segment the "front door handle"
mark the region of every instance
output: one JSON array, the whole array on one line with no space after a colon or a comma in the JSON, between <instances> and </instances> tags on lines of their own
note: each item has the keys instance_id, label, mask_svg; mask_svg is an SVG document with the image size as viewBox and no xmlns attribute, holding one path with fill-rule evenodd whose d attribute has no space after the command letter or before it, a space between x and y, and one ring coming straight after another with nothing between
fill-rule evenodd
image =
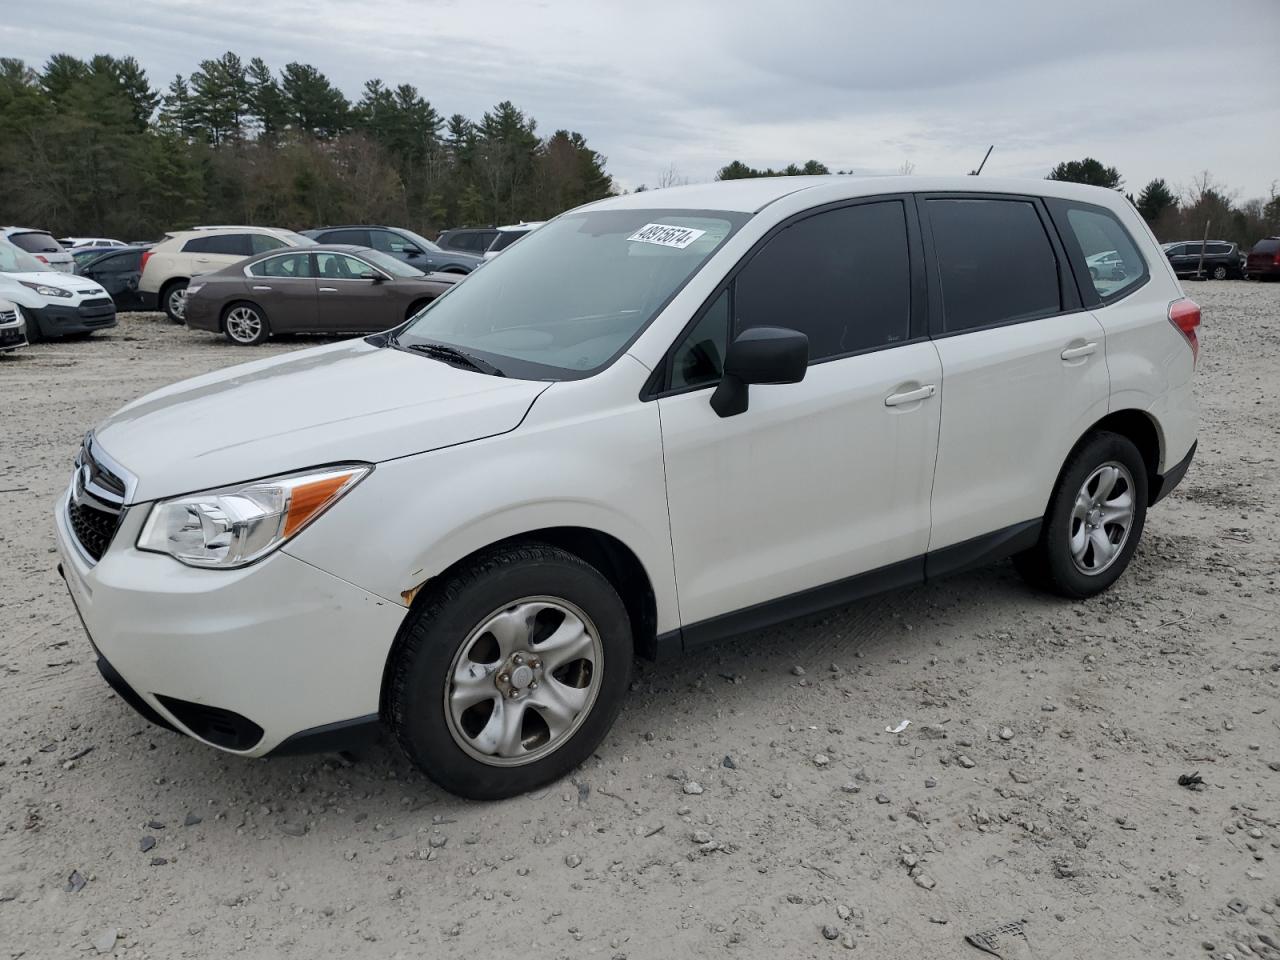
<instances>
[{"instance_id":1,"label":"front door handle","mask_svg":"<svg viewBox=\"0 0 1280 960\"><path fill-rule=\"evenodd\" d=\"M1097 342L1089 342L1080 346L1064 349L1061 353L1061 359L1066 360L1071 360L1083 358L1095 353L1097 346Z\"/></svg>"},{"instance_id":2,"label":"front door handle","mask_svg":"<svg viewBox=\"0 0 1280 960\"><path fill-rule=\"evenodd\" d=\"M254 285L251 290L258 291L270 291L274 288L268 285Z\"/></svg>"},{"instance_id":3,"label":"front door handle","mask_svg":"<svg viewBox=\"0 0 1280 960\"><path fill-rule=\"evenodd\" d=\"M935 385L929 384L917 389L891 395L885 398L884 403L886 407L892 407L924 400L933 396L936 391Z\"/></svg>"},{"instance_id":4,"label":"front door handle","mask_svg":"<svg viewBox=\"0 0 1280 960\"><path fill-rule=\"evenodd\" d=\"M319 292L337 292L337 288L327 287L319 287Z\"/></svg>"}]
</instances>

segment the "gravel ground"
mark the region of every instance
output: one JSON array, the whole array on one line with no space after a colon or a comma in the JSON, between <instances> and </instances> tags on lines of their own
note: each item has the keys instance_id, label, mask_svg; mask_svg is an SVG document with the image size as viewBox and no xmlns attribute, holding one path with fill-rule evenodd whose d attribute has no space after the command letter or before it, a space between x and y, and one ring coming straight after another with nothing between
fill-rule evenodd
<instances>
[{"instance_id":1,"label":"gravel ground","mask_svg":"<svg viewBox=\"0 0 1280 960\"><path fill-rule=\"evenodd\" d=\"M85 428L138 393L219 366L306 344L292 340L250 352L141 314L86 342L43 344L0 360L0 490L5 497L0 536L0 950L12 957L203 957L221 956L834 957L849 949L884 958L981 956L964 935L1019 921L1030 947L1005 939L1004 957L1280 957L1280 607L1277 542L1280 286L1234 282L1188 285L1207 309L1199 381L1204 416L1199 457L1177 493L1153 511L1133 567L1106 596L1074 604L1030 592L1006 563L745 637L676 663L643 665L616 728L589 763L553 788L500 804L463 803L432 787L386 742L354 755L243 761L145 725L102 682L55 567L50 512ZM1179 776L1199 772L1203 786L1179 786Z\"/></svg>"}]
</instances>

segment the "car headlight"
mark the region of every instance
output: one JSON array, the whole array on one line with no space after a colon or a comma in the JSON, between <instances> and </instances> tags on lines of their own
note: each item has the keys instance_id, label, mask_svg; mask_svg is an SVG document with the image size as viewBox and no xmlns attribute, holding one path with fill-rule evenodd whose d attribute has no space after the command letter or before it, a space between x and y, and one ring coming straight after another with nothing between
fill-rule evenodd
<instances>
[{"instance_id":1,"label":"car headlight","mask_svg":"<svg viewBox=\"0 0 1280 960\"><path fill-rule=\"evenodd\" d=\"M23 286L33 290L39 294L47 297L68 298L72 296L71 292L64 289L35 282L23 281L17 281Z\"/></svg>"},{"instance_id":2,"label":"car headlight","mask_svg":"<svg viewBox=\"0 0 1280 960\"><path fill-rule=\"evenodd\" d=\"M280 547L340 499L374 469L370 464L345 464L246 483L155 502L135 546L140 550L167 554L189 566L230 569L249 565Z\"/></svg>"}]
</instances>

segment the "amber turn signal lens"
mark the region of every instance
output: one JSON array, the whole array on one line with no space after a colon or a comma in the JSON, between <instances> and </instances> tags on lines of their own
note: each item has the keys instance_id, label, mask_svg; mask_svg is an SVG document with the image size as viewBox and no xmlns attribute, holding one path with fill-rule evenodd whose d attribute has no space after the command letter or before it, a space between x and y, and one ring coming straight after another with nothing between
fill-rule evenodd
<instances>
[{"instance_id":1,"label":"amber turn signal lens","mask_svg":"<svg viewBox=\"0 0 1280 960\"><path fill-rule=\"evenodd\" d=\"M361 471L353 471L328 476L292 487L283 534L286 539L291 536L331 502L343 489L347 484L360 475Z\"/></svg>"}]
</instances>

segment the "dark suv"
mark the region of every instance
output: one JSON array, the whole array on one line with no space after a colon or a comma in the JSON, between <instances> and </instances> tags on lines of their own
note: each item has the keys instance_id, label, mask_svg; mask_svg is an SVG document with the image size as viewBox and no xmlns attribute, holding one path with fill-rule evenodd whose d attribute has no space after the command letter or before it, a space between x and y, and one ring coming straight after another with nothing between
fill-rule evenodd
<instances>
[{"instance_id":1,"label":"dark suv","mask_svg":"<svg viewBox=\"0 0 1280 960\"><path fill-rule=\"evenodd\" d=\"M1163 249L1178 277L1195 276L1198 270L1203 269L1204 276L1219 280L1242 277L1244 273L1244 259L1235 243L1211 240L1206 243L1199 241L1182 241L1165 244ZM1204 246L1203 267L1201 268L1201 250Z\"/></svg>"},{"instance_id":2,"label":"dark suv","mask_svg":"<svg viewBox=\"0 0 1280 960\"><path fill-rule=\"evenodd\" d=\"M452 250L445 250L431 241L407 229L377 225L343 225L302 231L303 235L323 244L343 244L379 250L398 258L426 273L435 272L466 274L484 263L484 257Z\"/></svg>"},{"instance_id":3,"label":"dark suv","mask_svg":"<svg viewBox=\"0 0 1280 960\"><path fill-rule=\"evenodd\" d=\"M496 227L472 227L468 228L455 228L443 231L437 239L437 244L443 249L453 251L459 251L480 256L487 250L499 232Z\"/></svg>"},{"instance_id":4,"label":"dark suv","mask_svg":"<svg viewBox=\"0 0 1280 960\"><path fill-rule=\"evenodd\" d=\"M1272 280L1280 278L1280 236L1271 236L1258 241L1251 250L1247 258L1247 271L1250 278L1255 278L1259 280Z\"/></svg>"}]
</instances>

